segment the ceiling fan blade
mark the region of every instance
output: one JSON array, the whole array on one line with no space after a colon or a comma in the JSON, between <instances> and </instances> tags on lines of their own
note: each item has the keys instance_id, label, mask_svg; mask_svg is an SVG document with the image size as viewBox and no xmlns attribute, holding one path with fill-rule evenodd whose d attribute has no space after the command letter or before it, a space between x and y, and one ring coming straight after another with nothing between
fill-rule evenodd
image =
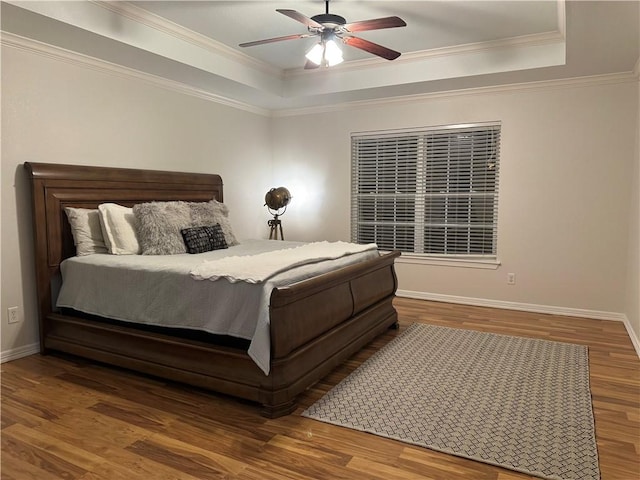
<instances>
[{"instance_id":1,"label":"ceiling fan blade","mask_svg":"<svg viewBox=\"0 0 640 480\"><path fill-rule=\"evenodd\" d=\"M316 36L316 34L294 34L290 35L261 40L243 43L238 45L241 47L247 47L264 44L282 41L311 37L312 36Z\"/></svg>"},{"instance_id":2,"label":"ceiling fan blade","mask_svg":"<svg viewBox=\"0 0 640 480\"><path fill-rule=\"evenodd\" d=\"M388 60L393 60L399 57L401 53L361 38L350 36L346 36L342 39L345 44L368 52Z\"/></svg>"},{"instance_id":3,"label":"ceiling fan blade","mask_svg":"<svg viewBox=\"0 0 640 480\"><path fill-rule=\"evenodd\" d=\"M388 28L401 27L406 26L406 23L400 18L396 16L390 16L392 17L387 17L349 23L342 26L342 28L350 32L355 32Z\"/></svg>"},{"instance_id":4,"label":"ceiling fan blade","mask_svg":"<svg viewBox=\"0 0 640 480\"><path fill-rule=\"evenodd\" d=\"M312 27L320 29L324 29L323 25L300 13L294 10L286 9L276 9L276 11L293 19L307 26L308 27Z\"/></svg>"}]
</instances>

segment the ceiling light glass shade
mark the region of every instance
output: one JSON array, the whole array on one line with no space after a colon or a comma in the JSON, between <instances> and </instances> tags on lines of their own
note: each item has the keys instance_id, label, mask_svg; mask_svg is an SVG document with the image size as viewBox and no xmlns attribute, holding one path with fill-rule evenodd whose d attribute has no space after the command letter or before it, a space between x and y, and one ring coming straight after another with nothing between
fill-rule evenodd
<instances>
[{"instance_id":1,"label":"ceiling light glass shade","mask_svg":"<svg viewBox=\"0 0 640 480\"><path fill-rule=\"evenodd\" d=\"M325 45L325 58L329 66L336 65L344 61L343 60L342 52L334 40L328 40Z\"/></svg>"},{"instance_id":2,"label":"ceiling light glass shade","mask_svg":"<svg viewBox=\"0 0 640 480\"><path fill-rule=\"evenodd\" d=\"M320 65L322 61L324 50L322 43L318 43L306 54L306 58L310 61L317 65Z\"/></svg>"}]
</instances>

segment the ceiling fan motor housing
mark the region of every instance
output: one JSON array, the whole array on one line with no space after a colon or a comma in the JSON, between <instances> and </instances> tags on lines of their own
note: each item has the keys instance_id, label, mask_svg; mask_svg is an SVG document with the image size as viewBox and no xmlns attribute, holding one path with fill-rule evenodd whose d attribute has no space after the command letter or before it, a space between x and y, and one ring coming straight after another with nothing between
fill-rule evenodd
<instances>
[{"instance_id":1,"label":"ceiling fan motor housing","mask_svg":"<svg viewBox=\"0 0 640 480\"><path fill-rule=\"evenodd\" d=\"M326 13L324 14L319 14L311 17L311 19L325 26L330 28L346 24L346 19L341 16L333 14Z\"/></svg>"}]
</instances>

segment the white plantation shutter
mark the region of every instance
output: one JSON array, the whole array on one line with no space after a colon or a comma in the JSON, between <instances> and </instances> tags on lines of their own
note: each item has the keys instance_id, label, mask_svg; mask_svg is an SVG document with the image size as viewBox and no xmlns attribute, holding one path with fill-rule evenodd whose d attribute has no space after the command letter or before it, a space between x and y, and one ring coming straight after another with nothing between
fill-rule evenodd
<instances>
[{"instance_id":1,"label":"white plantation shutter","mask_svg":"<svg viewBox=\"0 0 640 480\"><path fill-rule=\"evenodd\" d=\"M442 127L420 130L385 132L352 135L352 241L359 243L375 242L383 250L400 250L407 253L416 254L492 258L496 256L498 183L500 124L476 124L472 125Z\"/></svg>"}]
</instances>

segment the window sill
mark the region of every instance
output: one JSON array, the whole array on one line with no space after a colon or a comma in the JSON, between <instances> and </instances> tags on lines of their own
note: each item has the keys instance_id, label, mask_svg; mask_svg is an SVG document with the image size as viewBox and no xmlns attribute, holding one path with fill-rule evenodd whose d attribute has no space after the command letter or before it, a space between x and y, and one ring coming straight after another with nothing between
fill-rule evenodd
<instances>
[{"instance_id":1,"label":"window sill","mask_svg":"<svg viewBox=\"0 0 640 480\"><path fill-rule=\"evenodd\" d=\"M498 259L464 258L447 258L423 256L402 253L400 257L396 259L396 263L442 266L467 268L488 269L495 270L502 264Z\"/></svg>"}]
</instances>

